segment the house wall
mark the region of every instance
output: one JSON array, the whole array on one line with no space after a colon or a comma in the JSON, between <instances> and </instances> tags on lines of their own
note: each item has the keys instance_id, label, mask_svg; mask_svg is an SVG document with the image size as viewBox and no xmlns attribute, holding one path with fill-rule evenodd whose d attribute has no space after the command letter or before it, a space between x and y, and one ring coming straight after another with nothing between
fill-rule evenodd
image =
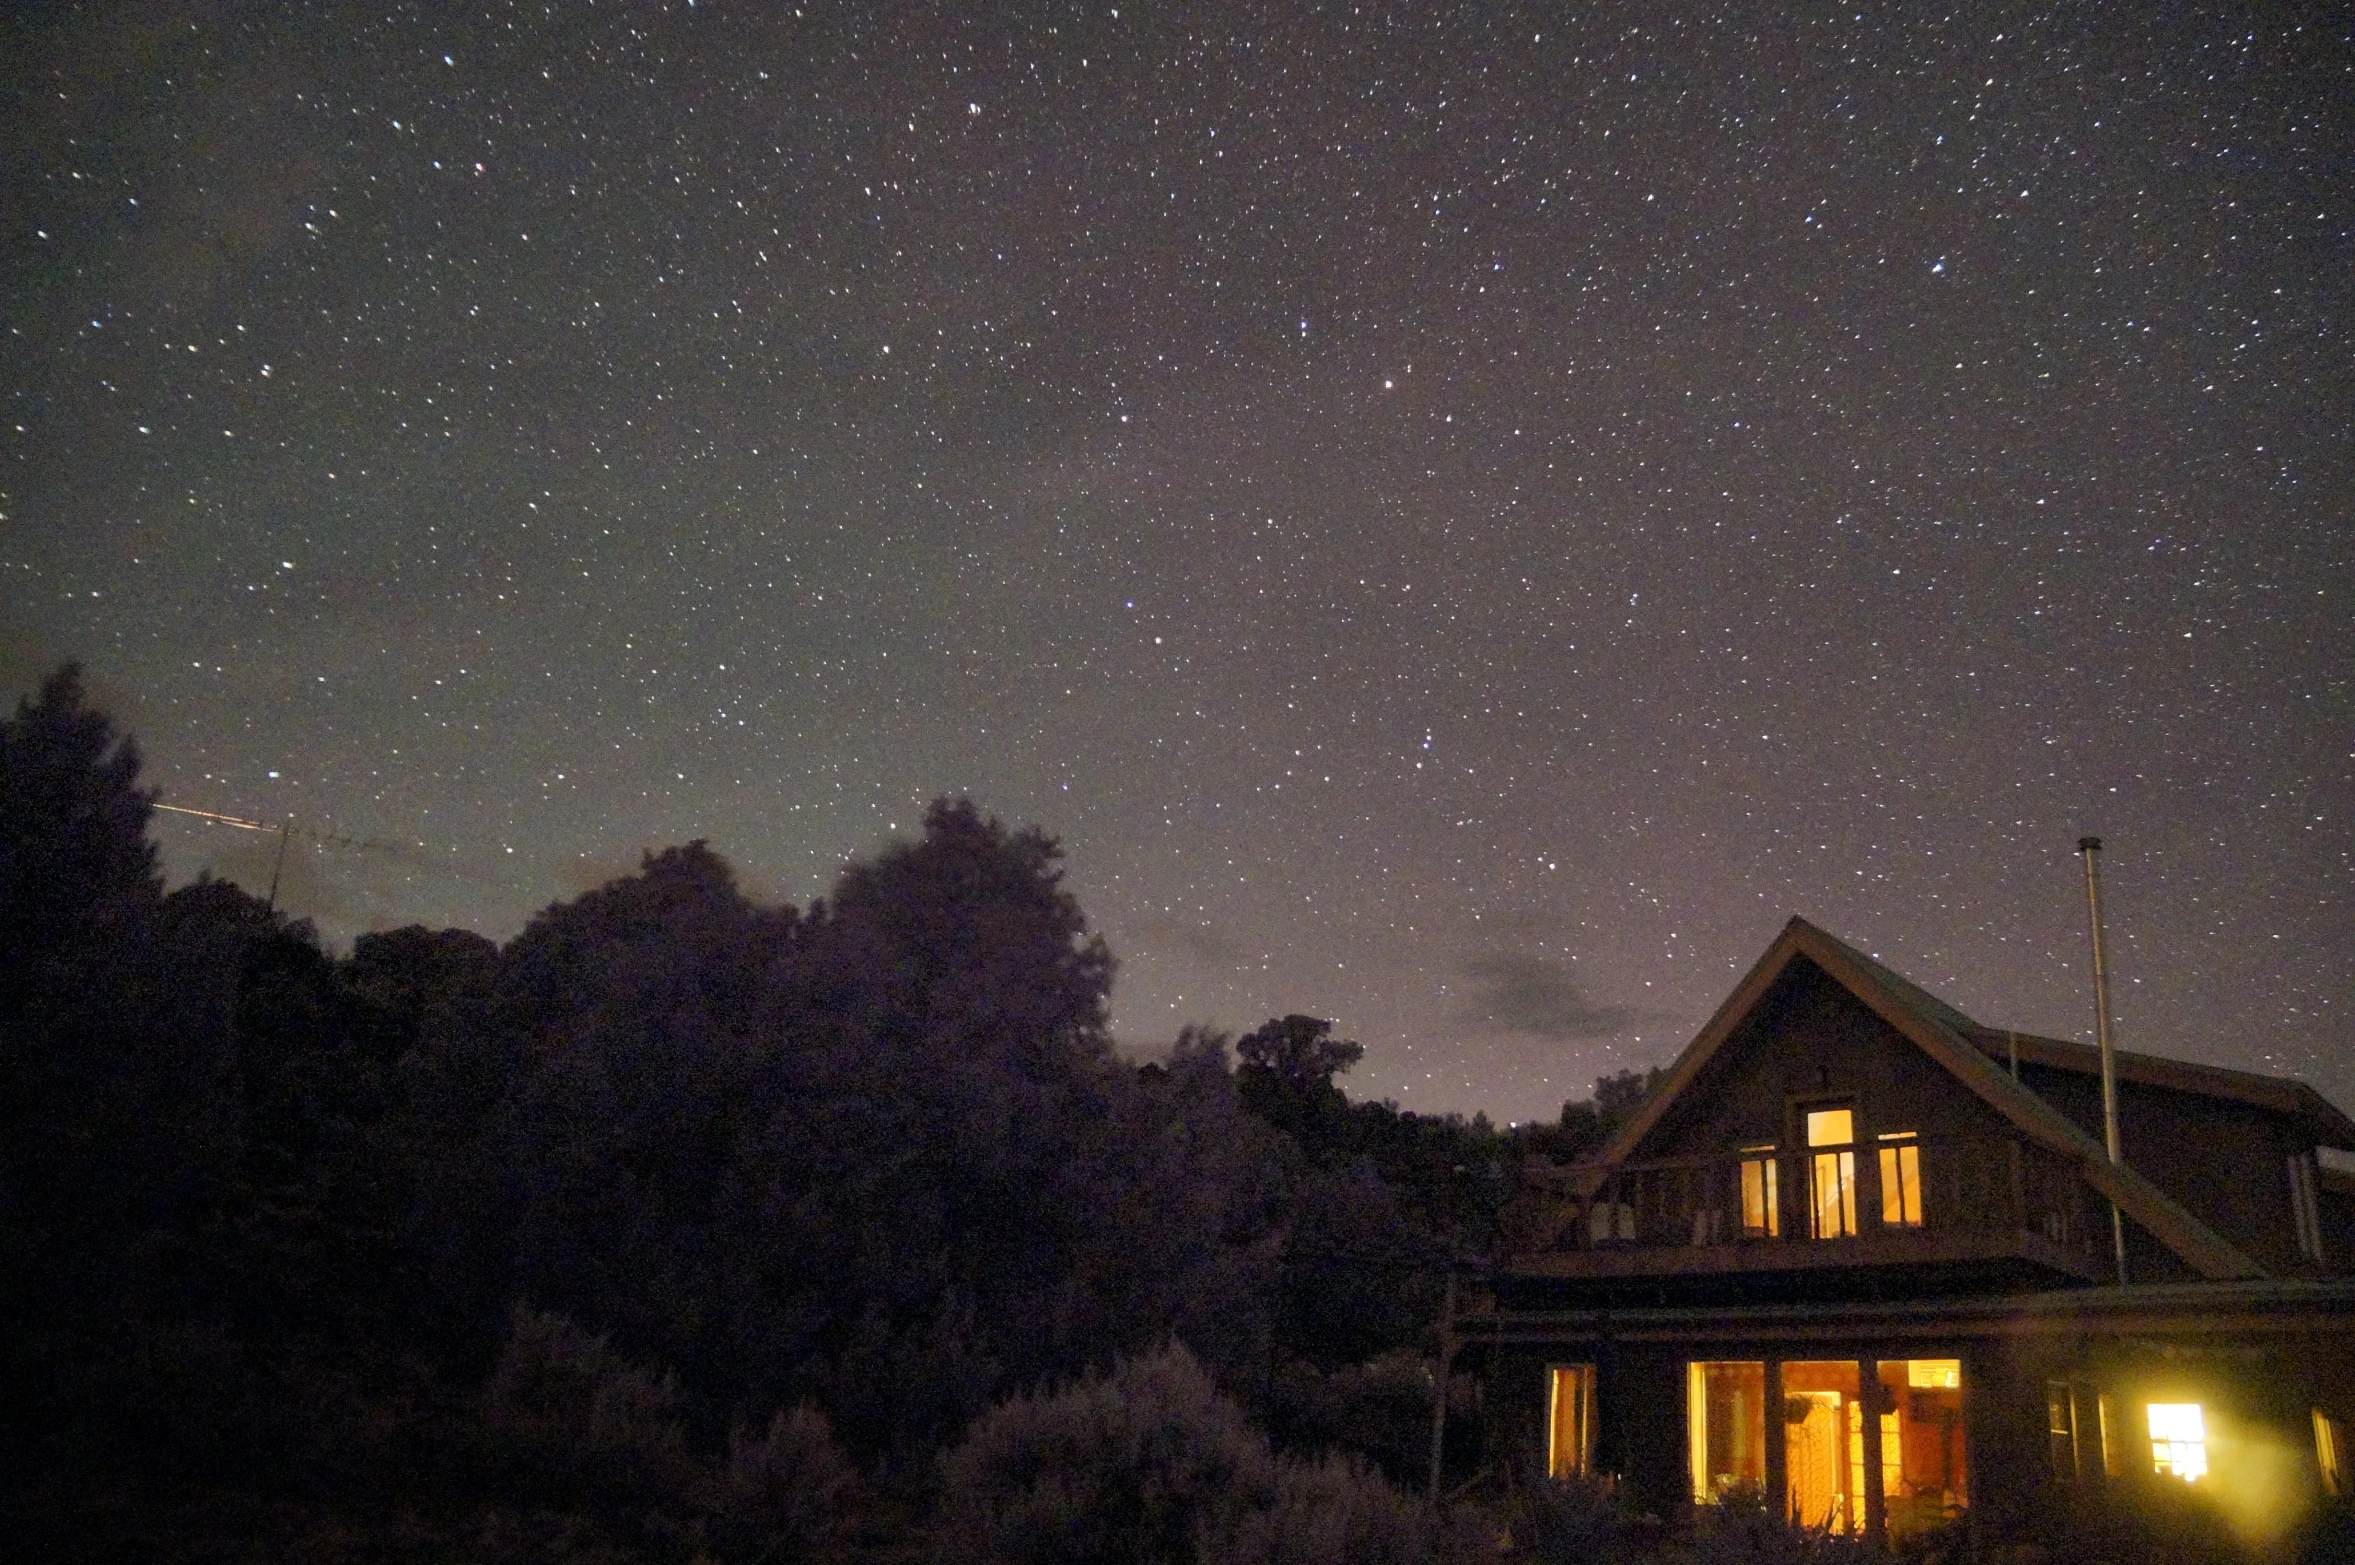
<instances>
[{"instance_id":1,"label":"house wall","mask_svg":"<svg viewBox=\"0 0 2355 1565\"><path fill-rule=\"evenodd\" d=\"M1639 1158L1705 1154L1770 1142L1793 1149L1804 1141L1794 1108L1801 1100L1852 1097L1857 1110L1859 1144L1869 1145L1876 1134L1909 1129L1924 1134L2008 1135L2009 1124L1921 1050L1818 968L1803 958L1792 961L1737 1032L1673 1105L1633 1155Z\"/></svg>"},{"instance_id":2,"label":"house wall","mask_svg":"<svg viewBox=\"0 0 2355 1565\"><path fill-rule=\"evenodd\" d=\"M1557 1362L1598 1364L1596 1468L1617 1475L1629 1508L1673 1522L1689 1504L1685 1365L1694 1360L1961 1359L1970 1529L1983 1546L2037 1540L2056 1545L2072 1522L2181 1482L2153 1473L2144 1409L2151 1400L2198 1402L2208 1419L2212 1473L2204 1491L2255 1540L2296 1527L2322 1495L2310 1414L2317 1405L2355 1423L2355 1337L2343 1319L2296 1331L2237 1332L2186 1323L2184 1330L2111 1330L2051 1322L2048 1329L1994 1331L1948 1340L1739 1341L1716 1331L1693 1340L1620 1343L1566 1340L1559 1348L1519 1347L1487 1350L1483 1373L1490 1380L1488 1449L1542 1452L1546 1369ZM2047 1383L2070 1382L2078 1407L2081 1466L2073 1475L2054 1472L2047 1422ZM2121 1476L2104 1475L2096 1407L2100 1392L2111 1393Z\"/></svg>"},{"instance_id":3,"label":"house wall","mask_svg":"<svg viewBox=\"0 0 2355 1565\"><path fill-rule=\"evenodd\" d=\"M1615 1382L1620 1406L1618 1451L1623 1492L1639 1511L1666 1518L1676 1518L1690 1503L1690 1465L1686 1429L1686 1363L1693 1354L1649 1345L1617 1353Z\"/></svg>"},{"instance_id":4,"label":"house wall","mask_svg":"<svg viewBox=\"0 0 2355 1565\"><path fill-rule=\"evenodd\" d=\"M1971 1521L1974 1534L1983 1539L2034 1538L2042 1533L2039 1517L2050 1505L2052 1488L2046 1418L2046 1381L2066 1377L2079 1354L2074 1345L2041 1338L1994 1338L1975 1341L1964 1349L1965 1420L1972 1465Z\"/></svg>"},{"instance_id":5,"label":"house wall","mask_svg":"<svg viewBox=\"0 0 2355 1565\"><path fill-rule=\"evenodd\" d=\"M2249 1104L2124 1080L2118 1091L2121 1146L2126 1162L2271 1274L2292 1275L2313 1269L2298 1254L2288 1174L2289 1156L2311 1146L2312 1137L2297 1118ZM2086 1073L2022 1063L2020 1080L2098 1140L2104 1135L2099 1079ZM2325 1235L2331 1271L2355 1270L2355 1251L2342 1214L2325 1212L2334 1234ZM2147 1261L2139 1246L2131 1256L2136 1281L2166 1280L2169 1272L2155 1246Z\"/></svg>"},{"instance_id":6,"label":"house wall","mask_svg":"<svg viewBox=\"0 0 2355 1565\"><path fill-rule=\"evenodd\" d=\"M1990 1393L1981 1411L1987 1484L1982 1524L1990 1537L2054 1540L2071 1519L2131 1502L2141 1492L2174 1489L2182 1480L2154 1472L2145 1408L2153 1401L2197 1403L2204 1413L2211 1473L2201 1486L2245 1540L2259 1545L2286 1535L2323 1496L2313 1437L2312 1409L2342 1407L2350 1389L2350 1345L2341 1331L2292 1334L2175 1336L2151 1333L2003 1337L1986 1341L1982 1377ZM2075 1474L2055 1473L2046 1432L2046 1387L2054 1380L2070 1382L2078 1409L2080 1466ZM2104 1470L2098 1415L2099 1397L2111 1397L2120 1474L2113 1479Z\"/></svg>"},{"instance_id":7,"label":"house wall","mask_svg":"<svg viewBox=\"0 0 2355 1565\"><path fill-rule=\"evenodd\" d=\"M2328 1185L2318 1191L2320 1226L2323 1234L2324 1270L2335 1275L2355 1274L2355 1194L2345 1193Z\"/></svg>"},{"instance_id":8,"label":"house wall","mask_svg":"<svg viewBox=\"0 0 2355 1565\"><path fill-rule=\"evenodd\" d=\"M1488 1350L1480 1371L1487 1384L1481 1453L1490 1466L1515 1460L1541 1472L1546 1450L1546 1414L1550 1369L1557 1364L1590 1363L1597 1367L1594 1471L1616 1477L1622 1495L1636 1511L1673 1519L1690 1502L1685 1417L1685 1364L1689 1354L1658 1346L1623 1347L1606 1341L1567 1339L1553 1348L1510 1347Z\"/></svg>"}]
</instances>

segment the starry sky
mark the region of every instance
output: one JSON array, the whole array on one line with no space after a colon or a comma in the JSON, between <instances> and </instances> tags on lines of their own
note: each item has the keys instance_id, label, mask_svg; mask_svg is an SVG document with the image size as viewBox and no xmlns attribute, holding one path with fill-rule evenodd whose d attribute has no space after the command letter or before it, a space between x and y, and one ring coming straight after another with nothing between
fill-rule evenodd
<instances>
[{"instance_id":1,"label":"starry sky","mask_svg":"<svg viewBox=\"0 0 2355 1565\"><path fill-rule=\"evenodd\" d=\"M1368 1045L1351 1089L1418 1108L1548 1118L1601 1073L1670 1059L1794 912L1826 925L1992 1025L2091 1037L2080 832L2102 833L2121 1046L2305 1077L2355 1105L2355 25L2344 6L957 5L549 2L528 5L127 3L15 8L0 30L0 672L18 690L69 655L142 742L164 801L340 836L293 839L281 898L330 938L421 919L498 936L666 843L708 837L759 895L803 902L947 792L1061 837L1072 887L1122 959L1114 1020L1128 1047L1305 1010ZM171 870L268 883L272 839L168 815L155 826Z\"/></svg>"}]
</instances>

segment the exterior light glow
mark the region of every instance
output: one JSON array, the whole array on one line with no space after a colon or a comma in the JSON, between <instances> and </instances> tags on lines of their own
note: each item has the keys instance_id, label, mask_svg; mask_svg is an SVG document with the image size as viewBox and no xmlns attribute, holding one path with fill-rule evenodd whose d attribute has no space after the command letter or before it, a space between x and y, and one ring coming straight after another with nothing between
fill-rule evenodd
<instances>
[{"instance_id":1,"label":"exterior light glow","mask_svg":"<svg viewBox=\"0 0 2355 1565\"><path fill-rule=\"evenodd\" d=\"M2204 1476L2208 1470L2203 1410L2200 1404L2151 1404L2145 1408L2156 1473L2171 1474L2188 1482Z\"/></svg>"}]
</instances>

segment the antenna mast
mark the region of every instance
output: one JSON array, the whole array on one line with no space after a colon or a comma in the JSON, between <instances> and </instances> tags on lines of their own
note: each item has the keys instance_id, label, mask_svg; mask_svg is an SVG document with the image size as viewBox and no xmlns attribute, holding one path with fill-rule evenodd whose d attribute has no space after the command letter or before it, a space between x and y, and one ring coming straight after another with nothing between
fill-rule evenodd
<instances>
[{"instance_id":1,"label":"antenna mast","mask_svg":"<svg viewBox=\"0 0 2355 1565\"><path fill-rule=\"evenodd\" d=\"M2123 1165L2117 1101L2115 1058L2111 1026L2098 863L2102 842L2098 836L2081 837L2078 847L2084 861L2088 902L2106 1152L2112 1166ZM2122 1286L2129 1280L2122 1213L2114 1199L2111 1203L2114 1249L2118 1281Z\"/></svg>"}]
</instances>

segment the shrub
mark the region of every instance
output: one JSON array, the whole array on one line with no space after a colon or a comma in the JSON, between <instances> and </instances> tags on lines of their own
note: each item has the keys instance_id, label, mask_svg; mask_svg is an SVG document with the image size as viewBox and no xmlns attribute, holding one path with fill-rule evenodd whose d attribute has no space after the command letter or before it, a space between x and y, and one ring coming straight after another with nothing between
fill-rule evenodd
<instances>
[{"instance_id":1,"label":"shrub","mask_svg":"<svg viewBox=\"0 0 2355 1565\"><path fill-rule=\"evenodd\" d=\"M1354 1452L1374 1461L1395 1483L1419 1480L1427 1470L1431 1424L1431 1377L1426 1361L1409 1350L1322 1373L1306 1361L1294 1360L1280 1367L1270 1379L1267 1419L1278 1443L1286 1448L1333 1447Z\"/></svg>"},{"instance_id":2,"label":"shrub","mask_svg":"<svg viewBox=\"0 0 2355 1565\"><path fill-rule=\"evenodd\" d=\"M840 1501L856 1475L835 1442L828 1420L813 1406L804 1404L775 1415L759 1439L738 1432L721 1476L715 1511L720 1532L734 1552L778 1562L808 1557L832 1537Z\"/></svg>"},{"instance_id":3,"label":"shrub","mask_svg":"<svg viewBox=\"0 0 2355 1565\"><path fill-rule=\"evenodd\" d=\"M1236 1545L1220 1556L1221 1565L1420 1565L1432 1557L1434 1530L1428 1514L1361 1461L1344 1455L1312 1461L1285 1462L1279 1467L1272 1505L1246 1518Z\"/></svg>"},{"instance_id":4,"label":"shrub","mask_svg":"<svg viewBox=\"0 0 2355 1565\"><path fill-rule=\"evenodd\" d=\"M562 1316L516 1307L509 1340L483 1394L485 1420L512 1459L568 1495L588 1491L640 1497L676 1497L689 1486L693 1472L679 1415L676 1377L631 1364L612 1351L605 1338L589 1334Z\"/></svg>"},{"instance_id":5,"label":"shrub","mask_svg":"<svg viewBox=\"0 0 2355 1565\"><path fill-rule=\"evenodd\" d=\"M1328 1455L1312 1460L1280 1460L1235 1404L1219 1393L1185 1347L1174 1345L1052 1394L1004 1402L976 1421L965 1440L946 1457L944 1517L960 1560L977 1557L1010 1565L1425 1565L1434 1559L1437 1532L1430 1514L1355 1455Z\"/></svg>"},{"instance_id":6,"label":"shrub","mask_svg":"<svg viewBox=\"0 0 2355 1565\"><path fill-rule=\"evenodd\" d=\"M1277 1474L1267 1443L1212 1383L1183 1345L1173 1345L1152 1356L1124 1361L1107 1377L1089 1377L1058 1393L1014 1398L986 1412L944 1461L946 1519L958 1532L960 1548L1009 1565L1060 1565L1078 1560L1113 1565L1174 1565L1212 1556L1236 1536L1245 1515L1274 1503Z\"/></svg>"}]
</instances>

